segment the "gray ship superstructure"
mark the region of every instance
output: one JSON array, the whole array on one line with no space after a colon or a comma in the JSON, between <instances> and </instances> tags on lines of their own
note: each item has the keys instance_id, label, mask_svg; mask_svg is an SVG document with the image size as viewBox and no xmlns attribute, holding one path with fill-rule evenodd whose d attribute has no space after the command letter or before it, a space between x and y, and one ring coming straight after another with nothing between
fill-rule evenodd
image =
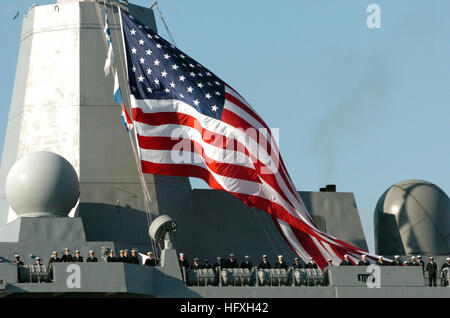
<instances>
[{"instance_id":1,"label":"gray ship superstructure","mask_svg":"<svg viewBox=\"0 0 450 318\"><path fill-rule=\"evenodd\" d=\"M103 70L107 49L104 38L104 12L107 7L119 78L122 88L126 85L122 40L117 5L156 31L153 11L127 2L59 0L55 5L33 6L24 17L19 56L0 174L0 296L53 295L72 297L76 295L157 297L450 297L450 288L427 288L420 268L406 267L381 267L381 285L370 289L367 284L369 273L362 267L334 267L329 271L327 283L321 270L274 270L261 272L257 270L188 271L180 270L176 252L184 252L191 263L193 256L215 262L216 256L226 257L232 251L240 262L247 254L256 266L262 254L267 254L272 263L280 253L288 263L296 256L266 213L249 207L225 192L192 188L188 178L154 175L144 175L152 199L149 216L145 208L145 199L128 136L120 120L121 108L112 100L113 76L105 77ZM440 266L449 253L450 205L448 196L436 186L417 180L395 186L382 196L375 212L377 252L388 257L399 253L404 259L411 254L434 255ZM367 246L353 193L337 193L332 186L319 192L299 192L315 223L321 230L366 250ZM149 233L150 221L171 219L176 229L175 235L170 235L165 222L158 228L166 237L159 237L160 266L153 267L124 263L105 263L109 250L136 249L143 254L152 249ZM85 259L92 249L98 258L99 263L55 263L51 268L53 281L48 282L48 260L53 249L62 255L65 248L78 250ZM39 255L47 267L41 272L32 266ZM26 266L18 268L13 262L15 254L19 254Z\"/></svg>"}]
</instances>

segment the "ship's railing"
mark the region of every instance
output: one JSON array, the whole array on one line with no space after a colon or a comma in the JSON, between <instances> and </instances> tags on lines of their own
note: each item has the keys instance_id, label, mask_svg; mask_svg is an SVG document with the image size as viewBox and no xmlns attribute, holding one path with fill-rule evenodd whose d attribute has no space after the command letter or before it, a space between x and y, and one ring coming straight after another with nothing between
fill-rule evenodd
<instances>
[{"instance_id":1,"label":"ship's railing","mask_svg":"<svg viewBox=\"0 0 450 318\"><path fill-rule=\"evenodd\" d=\"M182 269L187 286L272 286L323 286L326 282L325 277L320 269L294 269L291 267L287 269L258 269L254 267L250 269L223 269L219 268L214 269L200 269L196 270L188 269Z\"/></svg>"},{"instance_id":2,"label":"ship's railing","mask_svg":"<svg viewBox=\"0 0 450 318\"><path fill-rule=\"evenodd\" d=\"M36 265L27 265L19 266L17 267L18 271L18 281L21 283L36 283L47 282L49 281L48 270L46 265L44 264L38 265L34 264Z\"/></svg>"},{"instance_id":3,"label":"ship's railing","mask_svg":"<svg viewBox=\"0 0 450 318\"><path fill-rule=\"evenodd\" d=\"M438 270L436 274L436 283L437 287L450 287L449 280L450 282L450 273L448 268L445 268L441 271ZM424 284L425 286L429 286L429 273L430 272L426 271L424 273Z\"/></svg>"}]
</instances>

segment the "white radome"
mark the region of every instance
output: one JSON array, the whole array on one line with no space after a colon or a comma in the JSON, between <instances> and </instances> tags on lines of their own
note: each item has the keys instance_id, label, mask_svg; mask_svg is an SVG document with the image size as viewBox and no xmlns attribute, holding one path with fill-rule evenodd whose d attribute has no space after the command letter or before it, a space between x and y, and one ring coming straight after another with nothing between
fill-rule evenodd
<instances>
[{"instance_id":1,"label":"white radome","mask_svg":"<svg viewBox=\"0 0 450 318\"><path fill-rule=\"evenodd\" d=\"M51 152L41 151L27 154L16 162L9 171L6 181L6 191L8 202L19 217L36 217L67 216L78 200L79 194L79 183L77 173L69 162L61 156Z\"/></svg>"}]
</instances>

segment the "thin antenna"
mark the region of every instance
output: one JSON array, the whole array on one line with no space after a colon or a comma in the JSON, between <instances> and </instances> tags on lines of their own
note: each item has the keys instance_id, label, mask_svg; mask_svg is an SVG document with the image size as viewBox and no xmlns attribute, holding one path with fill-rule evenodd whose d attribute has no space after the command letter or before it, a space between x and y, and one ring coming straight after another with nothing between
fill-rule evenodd
<instances>
[{"instance_id":1,"label":"thin antenna","mask_svg":"<svg viewBox=\"0 0 450 318\"><path fill-rule=\"evenodd\" d=\"M169 36L173 45L177 47L177 46L173 37L163 17L162 13L159 8L158 2L156 0L150 7L151 10L156 4L156 7L162 21Z\"/></svg>"}]
</instances>

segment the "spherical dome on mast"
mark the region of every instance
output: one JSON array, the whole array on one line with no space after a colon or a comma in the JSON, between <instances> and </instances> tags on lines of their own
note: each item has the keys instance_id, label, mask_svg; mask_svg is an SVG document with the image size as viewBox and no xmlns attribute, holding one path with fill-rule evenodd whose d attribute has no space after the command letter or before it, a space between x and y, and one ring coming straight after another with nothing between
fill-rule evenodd
<instances>
[{"instance_id":1,"label":"spherical dome on mast","mask_svg":"<svg viewBox=\"0 0 450 318\"><path fill-rule=\"evenodd\" d=\"M78 200L79 194L79 183L77 174L72 166L66 159L52 152L41 151L31 153L21 158L13 165L8 174L6 181L6 192L8 201L18 216L25 217L58 216L67 216Z\"/></svg>"}]
</instances>

